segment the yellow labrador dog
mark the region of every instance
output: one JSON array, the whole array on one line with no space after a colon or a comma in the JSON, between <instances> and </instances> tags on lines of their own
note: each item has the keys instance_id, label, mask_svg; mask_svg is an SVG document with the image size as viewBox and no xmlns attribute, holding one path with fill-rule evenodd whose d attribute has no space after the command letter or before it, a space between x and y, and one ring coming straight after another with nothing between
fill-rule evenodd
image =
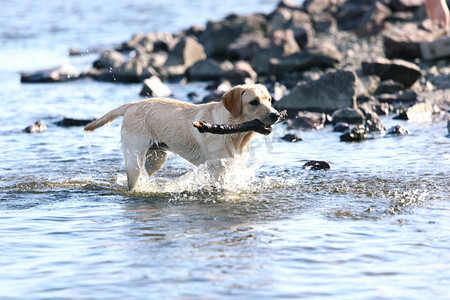
<instances>
[{"instance_id":1,"label":"yellow labrador dog","mask_svg":"<svg viewBox=\"0 0 450 300\"><path fill-rule=\"evenodd\" d=\"M102 117L86 125L84 131L92 131L123 115L123 121L121 131L121 148L123 153L128 185L129 190L134 189L142 172L146 172L150 176L160 169L167 159L167 151L174 152L196 166L207 161L222 158L234 158L242 153L254 135L254 131L223 135L218 135L207 133L199 133L197 129L193 127L192 122L201 120L209 123L222 124L238 124L256 119L260 120L268 129L279 120L280 114L271 105L271 97L265 86L258 84L249 84L234 87L224 94L219 102L197 105L165 98L152 98L125 104L109 112Z\"/></svg>"}]
</instances>

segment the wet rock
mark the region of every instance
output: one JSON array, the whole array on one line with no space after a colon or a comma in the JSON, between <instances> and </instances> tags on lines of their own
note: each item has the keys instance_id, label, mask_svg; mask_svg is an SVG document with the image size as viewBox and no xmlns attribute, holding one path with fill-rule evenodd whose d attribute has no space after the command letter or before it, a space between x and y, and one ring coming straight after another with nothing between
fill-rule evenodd
<instances>
[{"instance_id":1,"label":"wet rock","mask_svg":"<svg viewBox=\"0 0 450 300\"><path fill-rule=\"evenodd\" d=\"M333 131L336 132L345 132L349 130L350 129L350 125L348 123L342 122L338 122L340 123L336 123L333 127Z\"/></svg>"},{"instance_id":2,"label":"wet rock","mask_svg":"<svg viewBox=\"0 0 450 300\"><path fill-rule=\"evenodd\" d=\"M380 83L380 80L378 76L374 75L368 75L366 76L358 76L357 81L357 94L358 96L363 95L370 95L374 93L378 87Z\"/></svg>"},{"instance_id":3,"label":"wet rock","mask_svg":"<svg viewBox=\"0 0 450 300\"><path fill-rule=\"evenodd\" d=\"M393 94L398 92L404 89L404 85L391 79L388 80L386 80L382 81L374 92L375 95L384 94Z\"/></svg>"},{"instance_id":4,"label":"wet rock","mask_svg":"<svg viewBox=\"0 0 450 300\"><path fill-rule=\"evenodd\" d=\"M149 78L145 79L143 83L143 87L140 93L140 96L151 97L166 97L171 95L172 93L169 87L162 82L157 76L152 76Z\"/></svg>"},{"instance_id":5,"label":"wet rock","mask_svg":"<svg viewBox=\"0 0 450 300\"><path fill-rule=\"evenodd\" d=\"M263 49L268 49L270 44L270 39L259 35L251 35L245 34L238 38L226 48L226 57L232 60L247 60L251 58L255 54Z\"/></svg>"},{"instance_id":6,"label":"wet rock","mask_svg":"<svg viewBox=\"0 0 450 300\"><path fill-rule=\"evenodd\" d=\"M376 113L372 111L365 114L365 118L364 125L367 133L384 133L386 130L386 128L379 117Z\"/></svg>"},{"instance_id":7,"label":"wet rock","mask_svg":"<svg viewBox=\"0 0 450 300\"><path fill-rule=\"evenodd\" d=\"M288 142L296 142L304 140L299 136L297 134L287 133L289 134L284 135L281 139Z\"/></svg>"},{"instance_id":8,"label":"wet rock","mask_svg":"<svg viewBox=\"0 0 450 300\"><path fill-rule=\"evenodd\" d=\"M448 132L450 135L450 115L447 119L447 126Z\"/></svg>"},{"instance_id":9,"label":"wet rock","mask_svg":"<svg viewBox=\"0 0 450 300\"><path fill-rule=\"evenodd\" d=\"M396 103L409 103L416 102L417 100L417 94L415 91L411 90L404 90L406 91L401 91L397 93L393 94L386 94L376 95L376 97L380 102L385 103L391 103L389 104Z\"/></svg>"},{"instance_id":10,"label":"wet rock","mask_svg":"<svg viewBox=\"0 0 450 300\"><path fill-rule=\"evenodd\" d=\"M221 63L213 59L208 58L208 59L198 61L192 66L187 70L187 75L190 80L206 81L219 79L227 72L233 69L233 65L230 61L225 61Z\"/></svg>"},{"instance_id":11,"label":"wet rock","mask_svg":"<svg viewBox=\"0 0 450 300\"><path fill-rule=\"evenodd\" d=\"M303 169L312 170L329 170L331 167L329 163L324 161L320 161L313 160L306 162L302 167Z\"/></svg>"},{"instance_id":12,"label":"wet rock","mask_svg":"<svg viewBox=\"0 0 450 300\"><path fill-rule=\"evenodd\" d=\"M253 34L263 36L267 36L268 30L268 25L264 16L260 14L254 14L246 16L239 16L235 14L227 16L224 20L218 21L208 21L205 29L199 37L199 41L203 46L208 57L222 57L225 55L227 47L235 41L239 37L244 34Z\"/></svg>"},{"instance_id":13,"label":"wet rock","mask_svg":"<svg viewBox=\"0 0 450 300\"><path fill-rule=\"evenodd\" d=\"M248 79L253 83L256 79L258 75L253 69L251 65L248 62L244 61L240 61L235 63L232 69L228 71L223 74L223 78L224 78L232 83L232 85L241 84L246 83L247 78Z\"/></svg>"},{"instance_id":14,"label":"wet rock","mask_svg":"<svg viewBox=\"0 0 450 300\"><path fill-rule=\"evenodd\" d=\"M213 90L208 94L204 96L201 103L219 102L221 99L221 98L225 93L225 91L219 90Z\"/></svg>"},{"instance_id":15,"label":"wet rock","mask_svg":"<svg viewBox=\"0 0 450 300\"><path fill-rule=\"evenodd\" d=\"M44 132L47 130L47 126L46 125L42 120L38 120L33 124L27 127L23 130L23 132L30 133L37 133Z\"/></svg>"},{"instance_id":16,"label":"wet rock","mask_svg":"<svg viewBox=\"0 0 450 300\"><path fill-rule=\"evenodd\" d=\"M369 10L366 11L362 17L359 25L355 28L355 32L360 36L368 36L375 35L379 33L384 30L386 25L385 20L391 13L390 9L379 1L375 1L371 6Z\"/></svg>"},{"instance_id":17,"label":"wet rock","mask_svg":"<svg viewBox=\"0 0 450 300\"><path fill-rule=\"evenodd\" d=\"M402 112L401 112L393 119L409 120L420 123L423 122L430 122L432 119L432 115L434 111L434 107L433 106L429 101L424 101L426 102L418 102L407 108Z\"/></svg>"},{"instance_id":18,"label":"wet rock","mask_svg":"<svg viewBox=\"0 0 450 300\"><path fill-rule=\"evenodd\" d=\"M367 133L364 125L359 125L347 131L339 137L341 141L350 142L357 142L362 141L367 139Z\"/></svg>"},{"instance_id":19,"label":"wet rock","mask_svg":"<svg viewBox=\"0 0 450 300\"><path fill-rule=\"evenodd\" d=\"M361 124L365 121L365 117L363 112L361 110L348 107L336 110L332 115L332 124L336 124L342 122L352 124Z\"/></svg>"},{"instance_id":20,"label":"wet rock","mask_svg":"<svg viewBox=\"0 0 450 300\"><path fill-rule=\"evenodd\" d=\"M413 23L408 23L403 26L394 28L390 33L386 35L383 39L385 54L388 59L399 58L412 60L410 59L421 58L422 56L420 48L420 44L424 42L429 42L433 41L436 37L434 33L419 28L417 24Z\"/></svg>"},{"instance_id":21,"label":"wet rock","mask_svg":"<svg viewBox=\"0 0 450 300\"><path fill-rule=\"evenodd\" d=\"M338 70L336 71L329 71L316 80L309 81L294 88L288 95L284 96L281 100L274 104L277 108L287 109L290 115L296 115L298 111L303 111L303 110L329 113L333 112L337 109L348 107L356 107L356 75L353 71Z\"/></svg>"},{"instance_id":22,"label":"wet rock","mask_svg":"<svg viewBox=\"0 0 450 300\"><path fill-rule=\"evenodd\" d=\"M125 58L123 54L117 51L106 51L101 54L100 58L93 63L93 67L97 69L102 69L117 68L121 66L124 62Z\"/></svg>"},{"instance_id":23,"label":"wet rock","mask_svg":"<svg viewBox=\"0 0 450 300\"><path fill-rule=\"evenodd\" d=\"M381 80L387 80L391 79L402 84L407 88L414 84L421 75L421 71L419 67L413 63L409 62L399 59L390 60L382 58L378 58L362 62L362 71L364 75L375 75L379 76Z\"/></svg>"},{"instance_id":24,"label":"wet rock","mask_svg":"<svg viewBox=\"0 0 450 300\"><path fill-rule=\"evenodd\" d=\"M68 65L64 65L59 67L31 72L25 72L21 73L21 83L42 83L61 82L78 79L80 75L74 66Z\"/></svg>"},{"instance_id":25,"label":"wet rock","mask_svg":"<svg viewBox=\"0 0 450 300\"><path fill-rule=\"evenodd\" d=\"M315 46L308 48L301 52L293 54L289 56L281 58L273 58L269 59L269 74L278 77L282 77L282 76L292 72L302 72L314 67L322 69L333 68L341 61L342 57L336 47L330 43L324 42L319 46Z\"/></svg>"},{"instance_id":26,"label":"wet rock","mask_svg":"<svg viewBox=\"0 0 450 300\"><path fill-rule=\"evenodd\" d=\"M138 83L154 75L155 71L148 67L147 64L138 59L133 59L127 61L117 68L103 70L97 75L93 78L100 81L111 82L134 83Z\"/></svg>"},{"instance_id":27,"label":"wet rock","mask_svg":"<svg viewBox=\"0 0 450 300\"><path fill-rule=\"evenodd\" d=\"M116 50L121 52L126 51L130 51L140 47L142 47L148 52L164 50L162 51L168 51L172 46L176 42L172 34L164 32L150 32L145 34L141 33L137 33L132 36L129 40L117 46Z\"/></svg>"},{"instance_id":28,"label":"wet rock","mask_svg":"<svg viewBox=\"0 0 450 300\"><path fill-rule=\"evenodd\" d=\"M93 119L76 119L64 117L63 119L54 123L56 125L62 127L71 127L84 126L93 121L95 120Z\"/></svg>"},{"instance_id":29,"label":"wet rock","mask_svg":"<svg viewBox=\"0 0 450 300\"><path fill-rule=\"evenodd\" d=\"M407 129L402 125L397 125L392 127L388 130L387 134L394 135L405 135L409 134L409 130Z\"/></svg>"},{"instance_id":30,"label":"wet rock","mask_svg":"<svg viewBox=\"0 0 450 300\"><path fill-rule=\"evenodd\" d=\"M291 127L295 128L308 129L320 129L324 127L326 120L326 115L323 113L307 112L303 111L298 113L297 115L292 121Z\"/></svg>"},{"instance_id":31,"label":"wet rock","mask_svg":"<svg viewBox=\"0 0 450 300\"><path fill-rule=\"evenodd\" d=\"M359 96L357 99L358 104L358 108L364 112L364 114L371 113L369 112L374 112L378 114L379 115L389 115L394 109L394 108L391 104L387 103L381 103L378 99L373 96Z\"/></svg>"},{"instance_id":32,"label":"wet rock","mask_svg":"<svg viewBox=\"0 0 450 300\"><path fill-rule=\"evenodd\" d=\"M197 61L205 59L206 57L205 51L202 45L193 38L188 36L183 38L177 43L172 51L170 51L167 60L164 65L165 67L178 66L180 65L186 67L186 68L191 66Z\"/></svg>"}]
</instances>

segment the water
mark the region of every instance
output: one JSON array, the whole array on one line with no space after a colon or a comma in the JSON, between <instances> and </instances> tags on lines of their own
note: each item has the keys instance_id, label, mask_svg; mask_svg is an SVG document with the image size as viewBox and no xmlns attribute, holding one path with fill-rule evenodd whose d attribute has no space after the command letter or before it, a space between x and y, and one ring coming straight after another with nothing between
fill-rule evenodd
<instances>
[{"instance_id":1,"label":"water","mask_svg":"<svg viewBox=\"0 0 450 300\"><path fill-rule=\"evenodd\" d=\"M223 299L227 298L406 299L448 299L450 279L450 211L449 198L450 142L444 120L421 124L383 119L386 126L404 124L412 134L401 137L385 137L360 143L342 143L330 129L298 132L305 141L291 144L279 140L287 130L279 124L270 137L256 139L248 156L233 163L225 183L219 184L209 177L210 165L195 168L176 156L171 156L162 171L143 183L143 191L135 194L127 193L122 159L119 149L120 120L85 136L80 127L62 128L52 124L64 117L93 118L126 102L139 100L140 84L126 85L80 81L57 84L20 84L18 71L39 69L69 63L81 68L90 64L98 56L89 50L108 47L127 39L135 32L157 30L172 32L209 19L219 19L243 5L241 13L273 10L277 1L218 2L205 4L201 1L133 1L68 1L60 2L11 0L3 3L0 13L0 102L0 237L0 299L49 299L56 298L97 299L190 298ZM188 91L202 92L204 84L171 85L178 99L186 100ZM328 171L308 171L301 168L304 162L312 159L328 161L333 168ZM42 118L49 127L47 133L23 134L21 129ZM68 57L66 53L71 46L88 50L82 57Z\"/></svg>"}]
</instances>

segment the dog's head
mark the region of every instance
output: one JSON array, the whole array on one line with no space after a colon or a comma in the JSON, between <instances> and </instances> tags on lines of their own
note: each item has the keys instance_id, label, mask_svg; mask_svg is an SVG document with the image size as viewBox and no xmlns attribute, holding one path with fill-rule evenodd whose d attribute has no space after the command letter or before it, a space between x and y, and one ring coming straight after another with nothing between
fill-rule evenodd
<instances>
[{"instance_id":1,"label":"dog's head","mask_svg":"<svg viewBox=\"0 0 450 300\"><path fill-rule=\"evenodd\" d=\"M235 119L240 117L245 121L250 121L256 119L260 120L265 125L269 127L277 122L280 117L280 113L271 106L271 97L266 87L260 84L247 84L245 85L239 85L232 88L223 95L221 99L224 106L231 114Z\"/></svg>"}]
</instances>

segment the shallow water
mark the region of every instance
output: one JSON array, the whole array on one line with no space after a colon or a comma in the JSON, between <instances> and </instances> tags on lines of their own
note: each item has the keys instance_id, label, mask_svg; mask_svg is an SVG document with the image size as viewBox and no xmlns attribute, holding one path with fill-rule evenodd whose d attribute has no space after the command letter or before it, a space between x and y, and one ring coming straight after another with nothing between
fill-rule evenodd
<instances>
[{"instance_id":1,"label":"shallow water","mask_svg":"<svg viewBox=\"0 0 450 300\"><path fill-rule=\"evenodd\" d=\"M279 124L271 136L256 138L248 156L233 162L225 181L220 184L210 178L210 165L195 168L173 154L161 172L141 183L141 192L133 194L126 192L123 164L119 146L120 120L85 136L80 127L62 128L52 124L64 117L93 118L123 103L138 100L139 84L126 85L81 81L57 84L20 85L18 71L44 68L68 62L81 68L95 60L96 54L70 58L65 55L69 47L96 48L121 42L135 32L154 30L174 31L211 18L219 19L236 8L238 1L206 5L199 1L152 2L151 7L139 1L109 5L101 1L66 1L62 4L51 4L47 1L9 1L0 12L0 49L1 59L0 178L0 299L22 299L81 298L93 299L192 298L222 299L227 298L434 299L448 299L450 279L450 209L449 200L450 142L444 120L421 124L383 119L386 127L401 123L410 130L411 135L400 137L382 137L360 143L342 143L331 129L298 132L305 141L290 144L279 139L287 130ZM170 85L178 98L185 100L188 92L202 92L204 84ZM243 13L272 10L277 1L247 1ZM311 159L328 161L333 168L328 171L309 171L301 168L304 162ZM23 134L21 129L42 118L49 127L47 133Z\"/></svg>"}]
</instances>

